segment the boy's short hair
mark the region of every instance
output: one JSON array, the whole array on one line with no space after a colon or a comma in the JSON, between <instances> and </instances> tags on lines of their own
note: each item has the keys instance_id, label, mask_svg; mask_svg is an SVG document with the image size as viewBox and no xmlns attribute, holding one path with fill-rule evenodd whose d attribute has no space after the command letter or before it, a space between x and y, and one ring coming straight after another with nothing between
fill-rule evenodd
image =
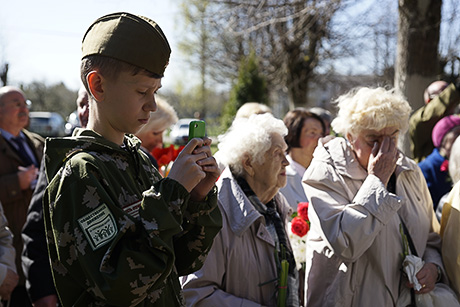
<instances>
[{"instance_id":1,"label":"boy's short hair","mask_svg":"<svg viewBox=\"0 0 460 307\"><path fill-rule=\"evenodd\" d=\"M162 76L151 72L147 70L124 62L116 59L104 56L98 55L91 55L82 59L80 71L81 75L81 79L87 91L90 92L87 84L86 77L88 73L96 69L106 78L115 79L118 74L122 72L129 72L132 76L142 73L150 77L155 78L162 78Z\"/></svg>"},{"instance_id":2,"label":"boy's short hair","mask_svg":"<svg viewBox=\"0 0 460 307\"><path fill-rule=\"evenodd\" d=\"M82 45L82 53L81 76L83 83L86 84L86 76L92 69L97 68L108 77L114 77L121 71L129 70L135 75L145 70L148 74L158 78L163 77L165 69L168 64L171 51L169 44L164 34L159 26L152 20L143 16L139 16L124 12L106 15L96 20L88 29L83 38Z\"/></svg>"}]
</instances>

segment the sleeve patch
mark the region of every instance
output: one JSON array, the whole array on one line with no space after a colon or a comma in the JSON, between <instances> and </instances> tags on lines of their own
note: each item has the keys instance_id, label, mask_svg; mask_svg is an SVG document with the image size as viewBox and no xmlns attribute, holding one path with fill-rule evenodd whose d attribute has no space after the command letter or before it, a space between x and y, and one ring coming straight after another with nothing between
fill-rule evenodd
<instances>
[{"instance_id":1,"label":"sleeve patch","mask_svg":"<svg viewBox=\"0 0 460 307\"><path fill-rule=\"evenodd\" d=\"M117 232L116 223L113 215L105 203L101 205L86 215L78 219L78 222L84 233L93 250L95 250L109 242L114 238Z\"/></svg>"}]
</instances>

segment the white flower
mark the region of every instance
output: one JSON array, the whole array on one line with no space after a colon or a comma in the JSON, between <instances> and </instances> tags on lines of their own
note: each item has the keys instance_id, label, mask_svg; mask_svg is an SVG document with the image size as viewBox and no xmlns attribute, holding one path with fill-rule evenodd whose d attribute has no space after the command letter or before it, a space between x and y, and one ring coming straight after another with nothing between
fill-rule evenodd
<instances>
[{"instance_id":1,"label":"white flower","mask_svg":"<svg viewBox=\"0 0 460 307\"><path fill-rule=\"evenodd\" d=\"M296 262L296 266L298 270L302 268L302 264L306 262L306 235L302 237L300 237L292 232L291 227L291 222L289 222L288 225L288 235L294 255L295 260Z\"/></svg>"}]
</instances>

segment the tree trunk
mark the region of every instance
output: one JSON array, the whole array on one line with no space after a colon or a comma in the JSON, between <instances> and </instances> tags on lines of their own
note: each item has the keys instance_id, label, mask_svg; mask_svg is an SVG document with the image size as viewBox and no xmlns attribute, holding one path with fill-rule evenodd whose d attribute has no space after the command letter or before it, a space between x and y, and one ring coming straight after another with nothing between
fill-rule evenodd
<instances>
[{"instance_id":1,"label":"tree trunk","mask_svg":"<svg viewBox=\"0 0 460 307\"><path fill-rule=\"evenodd\" d=\"M7 63L5 63L1 69L0 74L0 80L2 81L3 85L4 86L8 85L8 74L9 64Z\"/></svg>"},{"instance_id":2,"label":"tree trunk","mask_svg":"<svg viewBox=\"0 0 460 307\"><path fill-rule=\"evenodd\" d=\"M442 0L399 0L399 22L397 55L395 69L395 87L403 93L409 102L414 111L424 105L423 94L425 88L432 82L439 78L440 73L439 68L438 47L440 35L441 10ZM401 135L399 147L407 156L411 156L408 135Z\"/></svg>"}]
</instances>

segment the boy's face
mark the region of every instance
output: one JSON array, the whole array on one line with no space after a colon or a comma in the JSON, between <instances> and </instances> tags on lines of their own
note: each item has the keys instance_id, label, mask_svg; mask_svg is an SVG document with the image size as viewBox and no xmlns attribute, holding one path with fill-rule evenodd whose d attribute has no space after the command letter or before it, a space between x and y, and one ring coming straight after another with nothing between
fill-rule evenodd
<instances>
[{"instance_id":1,"label":"boy's face","mask_svg":"<svg viewBox=\"0 0 460 307\"><path fill-rule=\"evenodd\" d=\"M134 76L129 72L121 72L116 79L104 79L104 99L100 104L103 108L99 114L103 119L102 123L105 127L105 132L109 134L103 137L116 140L123 137L125 133L135 134L143 125L147 123L151 112L155 111L157 107L155 100L155 95L157 91L161 86L161 79L153 78L142 74L138 74Z\"/></svg>"}]
</instances>

